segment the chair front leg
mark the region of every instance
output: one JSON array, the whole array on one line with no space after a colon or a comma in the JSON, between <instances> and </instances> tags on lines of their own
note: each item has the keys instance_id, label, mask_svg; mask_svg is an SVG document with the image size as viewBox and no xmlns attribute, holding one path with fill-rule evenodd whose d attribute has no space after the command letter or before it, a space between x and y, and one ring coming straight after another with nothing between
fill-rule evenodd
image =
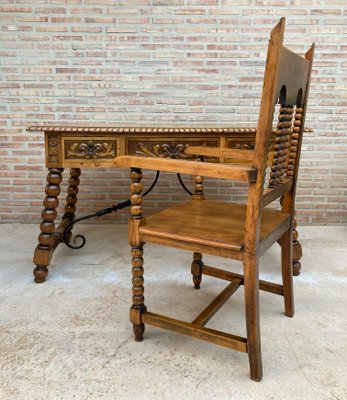
<instances>
[{"instance_id":1,"label":"chair front leg","mask_svg":"<svg viewBox=\"0 0 347 400\"><path fill-rule=\"evenodd\" d=\"M132 306L130 310L130 319L133 324L133 329L136 341L142 341L145 327L142 321L141 313L147 310L144 301L143 256L143 243L140 242L139 233L139 229L143 217L142 216L142 173L141 169L135 168L131 168L131 194L130 198L131 202L131 209L130 207L131 218L129 222L129 241L132 248L131 252L132 256Z\"/></svg>"},{"instance_id":2,"label":"chair front leg","mask_svg":"<svg viewBox=\"0 0 347 400\"><path fill-rule=\"evenodd\" d=\"M204 264L202 260L202 254L197 252L193 252L193 261L191 265L191 270L194 286L196 290L200 289L200 285L202 280L202 268Z\"/></svg>"},{"instance_id":3,"label":"chair front leg","mask_svg":"<svg viewBox=\"0 0 347 400\"><path fill-rule=\"evenodd\" d=\"M143 311L146 311L146 307L144 304L144 298L143 259L143 250L142 245L138 246L132 246L132 306L130 310L130 319L133 324L133 330L135 337L136 341L143 341L143 334L145 329L145 325L143 324L141 315Z\"/></svg>"}]
</instances>

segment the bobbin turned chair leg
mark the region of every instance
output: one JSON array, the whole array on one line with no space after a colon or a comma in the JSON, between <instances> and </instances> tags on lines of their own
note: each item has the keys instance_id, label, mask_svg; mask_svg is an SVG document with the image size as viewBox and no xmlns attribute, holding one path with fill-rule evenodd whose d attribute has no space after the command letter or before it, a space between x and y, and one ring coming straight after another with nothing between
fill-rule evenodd
<instances>
[{"instance_id":1,"label":"bobbin turned chair leg","mask_svg":"<svg viewBox=\"0 0 347 400\"><path fill-rule=\"evenodd\" d=\"M193 261L191 265L191 272L195 290L199 290L202 279L202 269L203 265L202 258L202 254L194 251L193 256ZM204 189L204 180L203 176L198 175L194 177L195 186L194 184L194 193L191 199L199 201L205 200ZM202 162L203 161L202 157L198 157L198 160Z\"/></svg>"},{"instance_id":2,"label":"bobbin turned chair leg","mask_svg":"<svg viewBox=\"0 0 347 400\"><path fill-rule=\"evenodd\" d=\"M202 268L204 264L202 261L202 254L197 252L193 252L193 261L191 265L191 270L194 287L196 290L200 289L200 285L202 280Z\"/></svg>"},{"instance_id":3,"label":"bobbin turned chair leg","mask_svg":"<svg viewBox=\"0 0 347 400\"><path fill-rule=\"evenodd\" d=\"M131 250L132 258L132 306L130 310L130 320L133 325L133 330L136 341L142 341L145 328L141 314L146 311L146 307L144 303L143 268L143 243L140 242L139 235L139 226L141 225L142 217L142 173L141 169L135 168L131 168L130 176L131 178L131 194L130 198L131 202L131 209L130 207L131 218L129 222L129 241L132 248Z\"/></svg>"},{"instance_id":4,"label":"bobbin turned chair leg","mask_svg":"<svg viewBox=\"0 0 347 400\"><path fill-rule=\"evenodd\" d=\"M142 245L138 246L133 246L132 249L132 291L133 296L132 298L133 302L132 306L130 310L130 319L133 324L133 330L135 337L135 341L139 342L143 340L143 334L146 326L142 323L141 313L147 309L144 304L143 267L143 250Z\"/></svg>"},{"instance_id":5,"label":"bobbin turned chair leg","mask_svg":"<svg viewBox=\"0 0 347 400\"><path fill-rule=\"evenodd\" d=\"M294 217L294 226L292 239L293 253L292 266L293 264L293 275L296 276L300 275L301 269L301 264L300 260L302 256L302 247L299 241L298 242L298 238L297 223Z\"/></svg>"}]
</instances>

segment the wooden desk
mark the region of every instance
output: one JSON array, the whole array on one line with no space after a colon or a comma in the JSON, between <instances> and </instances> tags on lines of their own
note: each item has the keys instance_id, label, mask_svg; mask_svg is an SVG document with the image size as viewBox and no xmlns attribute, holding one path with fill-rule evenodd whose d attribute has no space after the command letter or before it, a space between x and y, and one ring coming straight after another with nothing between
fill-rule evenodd
<instances>
[{"instance_id":1,"label":"wooden desk","mask_svg":"<svg viewBox=\"0 0 347 400\"><path fill-rule=\"evenodd\" d=\"M248 127L206 126L202 127L177 127L159 126L150 128L125 126L111 127L32 126L26 130L31 131L40 131L44 133L45 143L46 165L48 169L47 184L45 191L46 195L43 202L44 208L41 215L43 219L40 225L41 232L38 238L38 244L35 250L33 262L36 266L33 272L36 282L44 282L48 273L48 267L55 249L63 239L63 233L66 227L75 217L79 180L81 168L102 168L113 167L112 160L119 155L136 154L148 156L179 158L188 158L183 149L191 145L200 145L215 146L223 148L232 148L253 149L256 129ZM70 168L69 184L67 189L68 195L66 199L65 212L57 228L55 222L57 215L56 209L59 203L60 185L62 181L62 173L65 168ZM300 261L302 254L301 246L297 239L298 234L295 229L293 244L293 275L299 275L301 266Z\"/></svg>"}]
</instances>

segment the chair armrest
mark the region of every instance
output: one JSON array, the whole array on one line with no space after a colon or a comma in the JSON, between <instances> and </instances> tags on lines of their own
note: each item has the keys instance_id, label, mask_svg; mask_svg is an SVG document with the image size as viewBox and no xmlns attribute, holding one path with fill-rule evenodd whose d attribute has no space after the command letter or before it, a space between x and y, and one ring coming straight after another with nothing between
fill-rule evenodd
<instances>
[{"instance_id":1,"label":"chair armrest","mask_svg":"<svg viewBox=\"0 0 347 400\"><path fill-rule=\"evenodd\" d=\"M187 154L204 156L217 157L234 158L242 160L247 160L252 161L253 157L253 150L234 149L202 146L190 146L185 149L185 153Z\"/></svg>"},{"instance_id":2,"label":"chair armrest","mask_svg":"<svg viewBox=\"0 0 347 400\"><path fill-rule=\"evenodd\" d=\"M272 202L291 190L293 186L293 180L291 179L287 179L286 181L279 186L275 188L270 188L265 190L262 199L262 207L265 207Z\"/></svg>"},{"instance_id":3,"label":"chair armrest","mask_svg":"<svg viewBox=\"0 0 347 400\"><path fill-rule=\"evenodd\" d=\"M205 156L212 157L221 157L235 159L245 161L252 161L254 154L254 150L237 149L226 148L222 148L203 146L190 146L185 149L185 153L191 155ZM274 155L273 151L269 152L267 165L271 166L273 159Z\"/></svg>"},{"instance_id":4,"label":"chair armrest","mask_svg":"<svg viewBox=\"0 0 347 400\"><path fill-rule=\"evenodd\" d=\"M220 164L205 162L180 160L180 159L159 158L153 157L123 156L120 156L114 159L114 165L120 167L125 167L140 168L164 171L166 172L183 173L193 175L199 175L217 178L255 182L257 177L257 169L248 166L235 164Z\"/></svg>"}]
</instances>

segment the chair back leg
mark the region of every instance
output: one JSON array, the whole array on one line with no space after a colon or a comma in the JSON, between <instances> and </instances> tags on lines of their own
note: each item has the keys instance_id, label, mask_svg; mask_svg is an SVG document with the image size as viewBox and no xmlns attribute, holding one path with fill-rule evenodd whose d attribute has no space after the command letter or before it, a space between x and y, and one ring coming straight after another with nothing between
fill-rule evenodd
<instances>
[{"instance_id":1,"label":"chair back leg","mask_svg":"<svg viewBox=\"0 0 347 400\"><path fill-rule=\"evenodd\" d=\"M251 380L260 381L262 378L263 373L262 368L261 345L260 334L259 308L259 262L258 257L245 253L243 264L244 266L244 287L245 309L247 336L247 350L249 359Z\"/></svg>"},{"instance_id":2,"label":"chair back leg","mask_svg":"<svg viewBox=\"0 0 347 400\"><path fill-rule=\"evenodd\" d=\"M283 292L285 307L285 315L289 317L294 317L294 298L293 283L292 260L292 244L293 232L291 227L282 237L280 241L281 243L281 254L282 270Z\"/></svg>"},{"instance_id":3,"label":"chair back leg","mask_svg":"<svg viewBox=\"0 0 347 400\"><path fill-rule=\"evenodd\" d=\"M204 264L202 260L202 254L194 251L193 256L193 261L191 265L191 270L194 286L196 290L200 289L200 285L202 280L202 267Z\"/></svg>"}]
</instances>

